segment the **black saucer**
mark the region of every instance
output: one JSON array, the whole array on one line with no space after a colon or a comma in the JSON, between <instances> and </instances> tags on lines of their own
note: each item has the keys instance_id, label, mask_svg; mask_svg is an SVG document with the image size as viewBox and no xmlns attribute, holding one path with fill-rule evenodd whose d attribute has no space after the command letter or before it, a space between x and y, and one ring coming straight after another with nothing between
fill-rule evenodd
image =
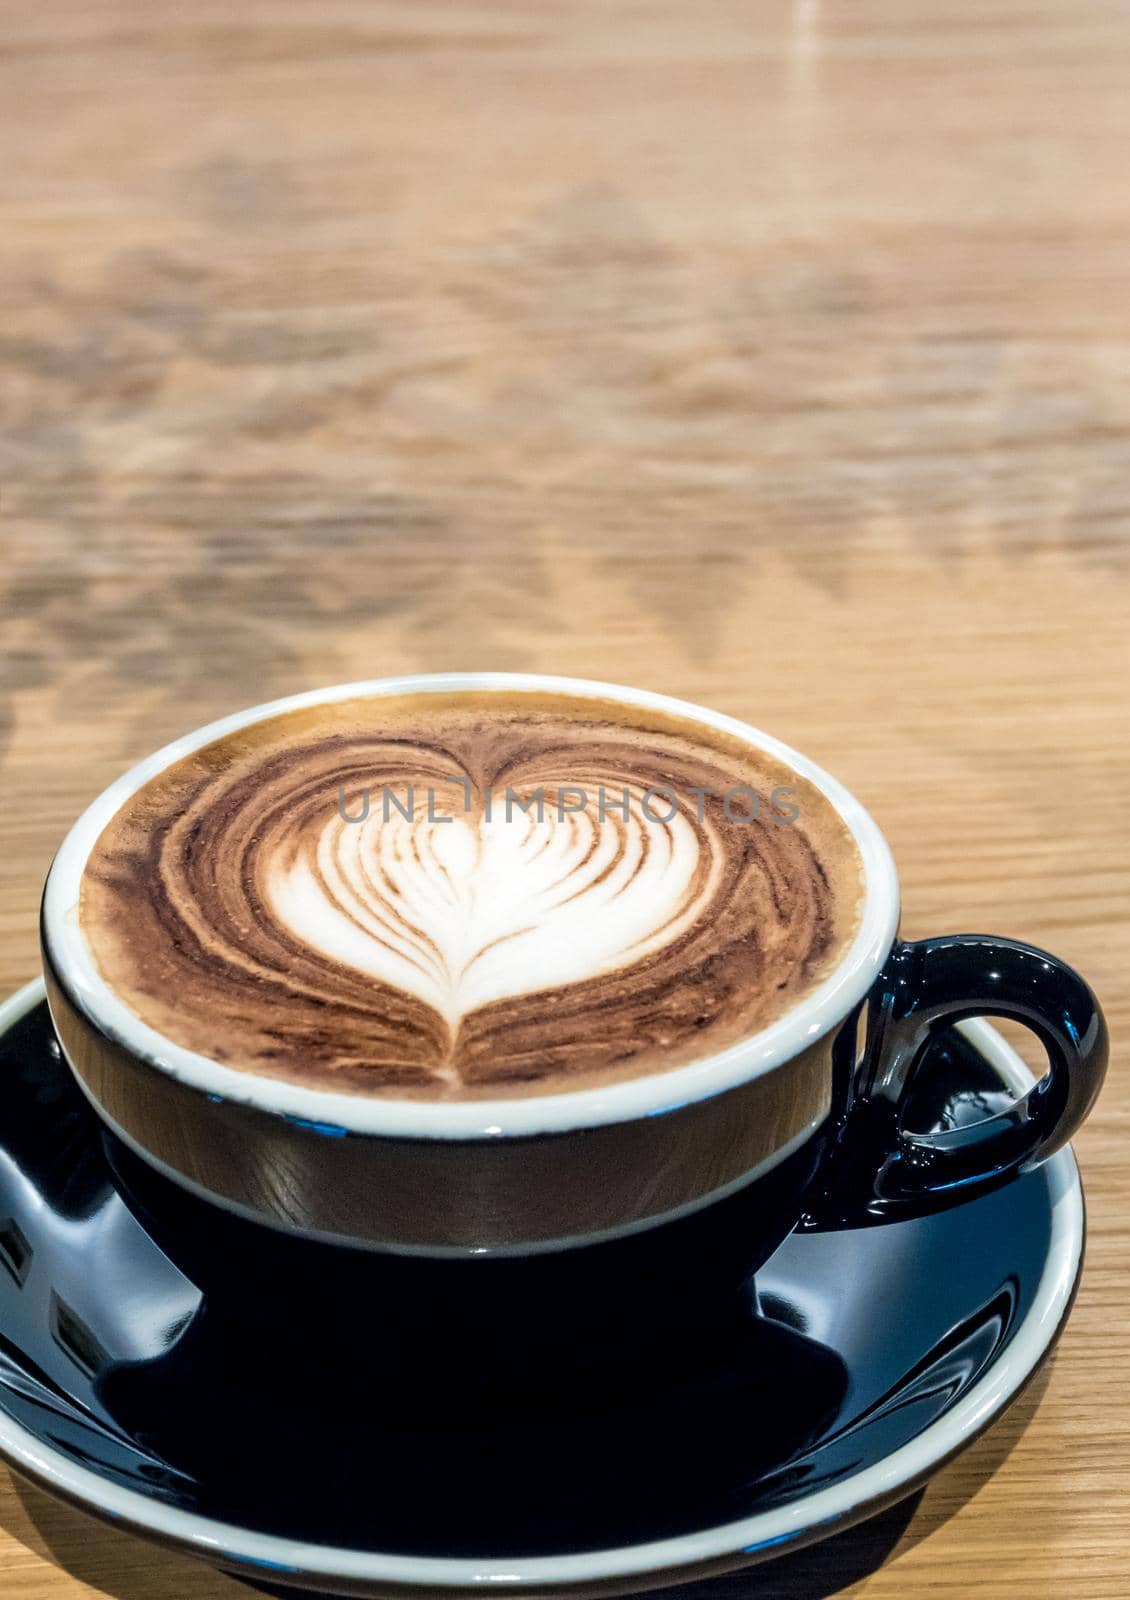
<instances>
[{"instance_id":1,"label":"black saucer","mask_svg":"<svg viewBox=\"0 0 1130 1600\"><path fill-rule=\"evenodd\" d=\"M158 1250L113 1187L97 1123L60 1059L38 983L0 1007L0 1058L6 1113L0 1133L0 1452L26 1475L89 1510L263 1584L362 1595L427 1588L603 1591L647 1587L761 1559L859 1520L910 1492L1000 1413L1047 1354L1069 1310L1083 1254L1082 1193L1070 1151L990 1196L927 1220L791 1237L763 1270L746 1309L680 1339L648 1338L629 1367L547 1370L539 1385L462 1390L442 1371L381 1364L380 1328L352 1328L339 1348L263 1344L261 1325L206 1299ZM1021 1064L986 1023L970 1024L938 1042L913 1119L920 1128L970 1122L995 1111L1029 1081ZM678 1286L657 1284L657 1304Z\"/></svg>"}]
</instances>

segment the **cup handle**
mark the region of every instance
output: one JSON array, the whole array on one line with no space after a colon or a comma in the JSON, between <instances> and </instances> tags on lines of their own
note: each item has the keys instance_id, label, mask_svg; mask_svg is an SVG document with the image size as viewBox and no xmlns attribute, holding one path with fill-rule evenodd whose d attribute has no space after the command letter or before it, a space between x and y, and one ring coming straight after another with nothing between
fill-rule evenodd
<instances>
[{"instance_id":1,"label":"cup handle","mask_svg":"<svg viewBox=\"0 0 1130 1600\"><path fill-rule=\"evenodd\" d=\"M1049 953L1017 941L986 935L967 934L897 942L867 1002L866 1042L825 1168L819 1195L803 1225L824 1228L931 1213L987 1191L1041 1163L1068 1142L1087 1115L1103 1083L1108 1057L1108 1034L1103 1014L1091 989L1074 970ZM931 1133L909 1133L902 1127L902 1107L934 1033L963 1019L982 1015L1012 1018L1028 1026L1045 1045L1049 1066L1044 1078L1009 1108L975 1124Z\"/></svg>"}]
</instances>

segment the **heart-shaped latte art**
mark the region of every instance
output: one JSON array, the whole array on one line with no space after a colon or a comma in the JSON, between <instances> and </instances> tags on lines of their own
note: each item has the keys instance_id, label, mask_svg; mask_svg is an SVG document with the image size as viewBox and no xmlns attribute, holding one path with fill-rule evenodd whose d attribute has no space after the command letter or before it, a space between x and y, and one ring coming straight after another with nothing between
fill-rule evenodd
<instances>
[{"instance_id":1,"label":"heart-shaped latte art","mask_svg":"<svg viewBox=\"0 0 1130 1600\"><path fill-rule=\"evenodd\" d=\"M599 783L589 779L590 803L577 810L575 790L552 786L471 809L432 792L427 807L414 798L411 818L402 814L408 803L374 805L365 820L350 822L338 811L275 870L267 864L265 891L273 912L296 938L322 954L419 999L443 1017L454 1035L465 1015L491 1002L585 981L643 959L679 936L711 901L719 869L714 830L679 811L664 821L665 800L653 801L649 818L643 788L615 789L605 805L598 805Z\"/></svg>"}]
</instances>

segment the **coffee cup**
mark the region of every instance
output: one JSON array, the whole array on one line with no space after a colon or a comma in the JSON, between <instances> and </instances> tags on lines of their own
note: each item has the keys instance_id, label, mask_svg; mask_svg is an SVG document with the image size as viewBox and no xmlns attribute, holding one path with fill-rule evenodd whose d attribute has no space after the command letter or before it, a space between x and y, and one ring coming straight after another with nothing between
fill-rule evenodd
<instances>
[{"instance_id":1,"label":"coffee cup","mask_svg":"<svg viewBox=\"0 0 1130 1600\"><path fill-rule=\"evenodd\" d=\"M827 1226L924 1214L963 1202L1015 1177L1061 1148L1089 1111L1105 1072L1107 1037L1100 1006L1082 977L1049 953L1007 938L968 933L904 942L898 938L898 879L886 841L867 811L820 767L766 734L722 714L652 693L582 680L476 673L358 683L253 708L190 733L130 770L88 807L58 850L43 893L41 950L53 1023L73 1075L99 1117L124 1191L173 1258L200 1281L266 1303L318 1303L320 1317L344 1278L380 1290L417 1327L458 1310L469 1324L569 1316L605 1328L630 1324L643 1299L673 1316L738 1287L796 1226ZM299 843L281 831L286 787L316 744L358 750L358 721L421 717L431 728L441 713L467 738L495 740L496 723L522 729L522 760L585 751L586 774L669 741L661 762L645 768L672 776L700 748L740 777L742 760L788 791L756 845L725 830L743 814L729 803L699 818L675 788L679 822L668 822L662 872L642 823L629 814L552 821L491 869L521 906L526 860L597 862L614 829L607 870L586 866L585 893L598 896L591 924L539 878L534 931L508 923L456 968L441 904L431 891L443 873L466 956L467 901L457 875L455 844L428 856L416 831L397 835L401 878L382 894L372 927L398 931L342 1001L352 1052L340 1080L305 1073L300 1052L276 1075L267 1051L248 1068L231 1046L250 1027L282 1037L291 999L281 991L271 1027L251 1016L270 983L288 981L282 951L292 947L304 905L317 925L319 979L355 957L337 906L332 919L311 901ZM1030 1028L1046 1046L1047 1074L1021 1101L969 1128L924 1132L905 1128L903 1112L933 1034L965 1017L1011 1017ZM366 1061L357 1055L358 992L385 996L382 1039L403 1016L417 1061L444 999L446 1038L476 1022L477 1070L501 1074L464 1091L459 1066L366 1092ZM688 999L708 992L720 1012L733 1002L758 930L741 922L743 884L784 904L778 944L758 946L758 982L779 962L783 1000L743 1034L740 1011L714 1038ZM376 892L342 784L302 788L303 818L317 801L322 890ZM201 897L230 871L223 907L225 949L265 937L264 840L286 866L268 916L286 924L240 988L215 988L216 917L202 922ZM489 824L457 818L444 834L442 816L428 837L467 841L479 863ZM602 1024L647 1035L646 1051L595 1055ZM306 985L292 1005L325 1019L316 1048L335 1028L333 998ZM535 1039L530 1079L515 1080L514 1038ZM165 856L126 853L119 818ZM804 985L794 984L792 937L810 964ZM828 878L854 885L832 917ZM169 907L194 884L191 913L176 921ZM94 861L105 867L92 912L86 895ZM107 966L110 929L131 965ZM245 811L239 858L223 855ZM202 839L218 840L215 863L201 867ZM445 732L445 762L464 747ZM692 1030L702 1022L704 1043L696 1053Z\"/></svg>"}]
</instances>

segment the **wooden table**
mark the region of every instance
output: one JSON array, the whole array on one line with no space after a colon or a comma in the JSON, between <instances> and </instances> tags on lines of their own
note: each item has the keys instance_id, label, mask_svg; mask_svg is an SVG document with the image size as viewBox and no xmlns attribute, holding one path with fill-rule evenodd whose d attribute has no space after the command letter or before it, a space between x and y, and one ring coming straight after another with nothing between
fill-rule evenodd
<instances>
[{"instance_id":1,"label":"wooden table","mask_svg":"<svg viewBox=\"0 0 1130 1600\"><path fill-rule=\"evenodd\" d=\"M713 704L775 731L837 771L877 814L903 867L906 931L999 930L1051 946L1093 978L1119 1039L1130 1021L1127 901L1130 554L1130 14L1113 0L944 0L930 7L879 0L695 0L467 0L1 1L0 366L4 642L0 983L5 992L36 972L36 898L53 849L78 809L125 765L167 738L237 706L313 685L407 670L479 667L551 670L637 683ZM912 1507L830 1545L714 1587L726 1595L1118 1600L1130 1587L1130 1088L1117 1051L1105 1096L1078 1144L1090 1202L1090 1257L1076 1313L1047 1376ZM0 1590L7 1600L237 1600L238 1586L97 1525L0 1475Z\"/></svg>"}]
</instances>

